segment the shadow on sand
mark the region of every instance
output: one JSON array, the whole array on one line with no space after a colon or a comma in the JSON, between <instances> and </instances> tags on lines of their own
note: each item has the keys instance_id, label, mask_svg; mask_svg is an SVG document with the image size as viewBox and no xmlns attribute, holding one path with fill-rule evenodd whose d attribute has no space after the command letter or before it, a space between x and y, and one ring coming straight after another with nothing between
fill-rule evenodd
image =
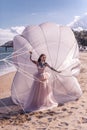
<instances>
[{"instance_id":1,"label":"shadow on sand","mask_svg":"<svg viewBox=\"0 0 87 130\"><path fill-rule=\"evenodd\" d=\"M5 119L3 118L8 119L8 116L10 119L10 116L16 115L23 112L22 108L19 106L14 104L11 98L12 97L8 97L6 98L0 99L0 119Z\"/></svg>"},{"instance_id":2,"label":"shadow on sand","mask_svg":"<svg viewBox=\"0 0 87 130\"><path fill-rule=\"evenodd\" d=\"M42 117L45 115L49 115L53 116L54 114L58 114L54 111L49 109L43 112L41 111L34 112L30 112L26 113L28 112L25 113L20 106L14 104L11 98L12 97L8 97L6 98L0 99L0 120L7 119L11 119L14 115L16 119L17 114L18 115L25 114L29 114L30 116L33 115L38 115L34 113L36 113L41 114L37 117L39 118L39 116ZM61 104L60 106L62 106Z\"/></svg>"},{"instance_id":3,"label":"shadow on sand","mask_svg":"<svg viewBox=\"0 0 87 130\"><path fill-rule=\"evenodd\" d=\"M0 99L0 107L11 106L15 105L12 100L11 97L7 97L7 98Z\"/></svg>"}]
</instances>

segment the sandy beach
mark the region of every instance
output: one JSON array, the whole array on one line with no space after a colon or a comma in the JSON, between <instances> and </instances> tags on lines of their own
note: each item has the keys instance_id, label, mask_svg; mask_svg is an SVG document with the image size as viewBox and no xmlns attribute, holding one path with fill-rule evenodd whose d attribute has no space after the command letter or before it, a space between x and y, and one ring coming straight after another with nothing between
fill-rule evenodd
<instances>
[{"instance_id":1,"label":"sandy beach","mask_svg":"<svg viewBox=\"0 0 87 130\"><path fill-rule=\"evenodd\" d=\"M79 76L78 79L82 89L83 93L81 97L78 101L75 101L67 103L62 106L59 106L50 110L48 110L41 112L42 111L38 112L24 113L23 112L19 106L17 106L12 102L10 97L11 93L11 86L15 72L10 73L2 76L0 76L0 130L87 130L87 53L85 52L80 52L81 67L81 71Z\"/></svg>"}]
</instances>

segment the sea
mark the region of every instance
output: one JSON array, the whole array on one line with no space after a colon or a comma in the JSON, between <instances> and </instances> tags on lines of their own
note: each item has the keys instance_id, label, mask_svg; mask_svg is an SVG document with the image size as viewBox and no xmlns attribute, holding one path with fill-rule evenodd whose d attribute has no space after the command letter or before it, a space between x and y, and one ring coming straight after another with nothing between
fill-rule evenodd
<instances>
[{"instance_id":1,"label":"sea","mask_svg":"<svg viewBox=\"0 0 87 130\"><path fill-rule=\"evenodd\" d=\"M12 60L11 54L12 56L13 51L13 48L11 47L6 49L8 50L6 52L5 47L1 47L0 45L0 76L6 74L10 72L16 71L16 69L14 65L10 62L8 62ZM8 59L6 60L3 59ZM9 59L9 57L10 57L10 58Z\"/></svg>"}]
</instances>

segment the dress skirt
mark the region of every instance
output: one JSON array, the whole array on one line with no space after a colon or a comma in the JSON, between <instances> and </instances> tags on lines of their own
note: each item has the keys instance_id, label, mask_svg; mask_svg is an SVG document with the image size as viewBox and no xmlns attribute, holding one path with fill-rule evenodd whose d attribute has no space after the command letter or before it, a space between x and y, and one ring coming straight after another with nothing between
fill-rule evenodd
<instances>
[{"instance_id":1,"label":"dress skirt","mask_svg":"<svg viewBox=\"0 0 87 130\"><path fill-rule=\"evenodd\" d=\"M25 112L34 111L49 109L50 109L57 106L58 104L54 98L51 85L50 86L49 80L50 74L47 72L43 72L45 73L40 73L36 74L37 80L35 80L32 87L31 86L31 90L28 98L26 102L25 101L24 110Z\"/></svg>"}]
</instances>

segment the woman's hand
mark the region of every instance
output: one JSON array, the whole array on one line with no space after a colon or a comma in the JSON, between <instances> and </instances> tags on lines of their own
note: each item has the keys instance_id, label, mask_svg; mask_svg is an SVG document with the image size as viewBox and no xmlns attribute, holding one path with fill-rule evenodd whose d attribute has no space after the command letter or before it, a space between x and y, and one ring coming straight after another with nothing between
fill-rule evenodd
<instances>
[{"instance_id":1,"label":"woman's hand","mask_svg":"<svg viewBox=\"0 0 87 130\"><path fill-rule=\"evenodd\" d=\"M56 71L59 73L61 73L61 71Z\"/></svg>"}]
</instances>

